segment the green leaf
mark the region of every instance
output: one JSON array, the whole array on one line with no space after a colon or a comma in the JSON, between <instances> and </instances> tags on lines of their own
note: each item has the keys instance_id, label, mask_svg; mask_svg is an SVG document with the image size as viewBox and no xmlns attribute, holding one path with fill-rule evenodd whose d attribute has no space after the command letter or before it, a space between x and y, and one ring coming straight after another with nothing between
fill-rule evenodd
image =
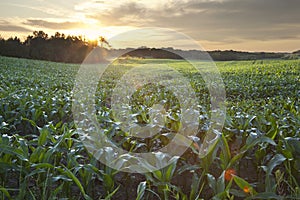
<instances>
[{"instance_id":1,"label":"green leaf","mask_svg":"<svg viewBox=\"0 0 300 200\"><path fill-rule=\"evenodd\" d=\"M45 145L47 138L48 134L49 136L49 131L48 129L44 127L45 128L40 129L40 134L38 140L38 145L41 146Z\"/></svg>"},{"instance_id":2,"label":"green leaf","mask_svg":"<svg viewBox=\"0 0 300 200\"><path fill-rule=\"evenodd\" d=\"M34 170L33 170L28 174L24 177L28 178L31 177L37 174L42 174L46 172L47 171L43 168L39 168Z\"/></svg>"},{"instance_id":3,"label":"green leaf","mask_svg":"<svg viewBox=\"0 0 300 200\"><path fill-rule=\"evenodd\" d=\"M223 172L220 176L217 181L217 182L216 188L217 186L216 190L217 188L217 193L222 193L225 189L225 181L224 177L225 171L223 171Z\"/></svg>"},{"instance_id":4,"label":"green leaf","mask_svg":"<svg viewBox=\"0 0 300 200\"><path fill-rule=\"evenodd\" d=\"M74 181L74 182L78 187L86 200L92 200L92 198L91 198L86 194L84 189L78 178L71 172L68 168L64 167L64 170L60 169L61 172L65 174Z\"/></svg>"},{"instance_id":5,"label":"green leaf","mask_svg":"<svg viewBox=\"0 0 300 200\"><path fill-rule=\"evenodd\" d=\"M283 197L282 197L276 194L277 193L269 192L262 192L264 193L259 193L255 195L252 197L250 198L253 199L271 199L282 200L285 198Z\"/></svg>"},{"instance_id":6,"label":"green leaf","mask_svg":"<svg viewBox=\"0 0 300 200\"><path fill-rule=\"evenodd\" d=\"M108 192L112 192L114 187L114 181L111 175L109 174L105 174L103 175L103 179L104 185L105 187Z\"/></svg>"},{"instance_id":7,"label":"green leaf","mask_svg":"<svg viewBox=\"0 0 300 200\"><path fill-rule=\"evenodd\" d=\"M55 167L51 164L47 163L37 163L39 164L35 164L31 165L32 167L39 168L53 168Z\"/></svg>"},{"instance_id":8,"label":"green leaf","mask_svg":"<svg viewBox=\"0 0 300 200\"><path fill-rule=\"evenodd\" d=\"M176 168L176 166L177 160L173 162L167 167L167 170L165 174L165 181L168 182L170 181L173 176L174 172Z\"/></svg>"},{"instance_id":9,"label":"green leaf","mask_svg":"<svg viewBox=\"0 0 300 200\"><path fill-rule=\"evenodd\" d=\"M233 175L233 179L236 184L238 185L241 190L245 191L246 189L250 191L248 192L251 194L257 194L257 193L254 189L247 181L242 178L239 177L235 175Z\"/></svg>"},{"instance_id":10,"label":"green leaf","mask_svg":"<svg viewBox=\"0 0 300 200\"><path fill-rule=\"evenodd\" d=\"M137 196L136 200L142 200L146 189L146 181L142 181L144 182L140 182L137 189Z\"/></svg>"},{"instance_id":11,"label":"green leaf","mask_svg":"<svg viewBox=\"0 0 300 200\"><path fill-rule=\"evenodd\" d=\"M1 152L11 155L17 156L20 160L24 161L28 161L28 159L26 155L24 155L24 152L22 150L14 148L13 147L1 144L0 145L0 152Z\"/></svg>"},{"instance_id":12,"label":"green leaf","mask_svg":"<svg viewBox=\"0 0 300 200\"><path fill-rule=\"evenodd\" d=\"M193 173L193 177L191 186L191 190L189 198L190 200L194 200L197 199L197 194L198 196L201 192L200 188L199 190L200 181L198 175L195 173Z\"/></svg>"},{"instance_id":13,"label":"green leaf","mask_svg":"<svg viewBox=\"0 0 300 200\"><path fill-rule=\"evenodd\" d=\"M228 191L236 197L246 197L246 195L243 191L235 189L231 189Z\"/></svg>"},{"instance_id":14,"label":"green leaf","mask_svg":"<svg viewBox=\"0 0 300 200\"><path fill-rule=\"evenodd\" d=\"M284 138L284 139L288 144L290 150L291 148L291 150L295 155L299 155L300 153L300 139L298 138L286 137L288 138Z\"/></svg>"},{"instance_id":15,"label":"green leaf","mask_svg":"<svg viewBox=\"0 0 300 200\"><path fill-rule=\"evenodd\" d=\"M8 199L12 200L12 198L6 188L5 188L1 186L0 187L0 192L2 192Z\"/></svg>"},{"instance_id":16,"label":"green leaf","mask_svg":"<svg viewBox=\"0 0 300 200\"><path fill-rule=\"evenodd\" d=\"M275 167L279 165L284 161L287 159L281 154L276 154L269 162L267 166L267 172L266 170L267 175L270 175Z\"/></svg>"},{"instance_id":17,"label":"green leaf","mask_svg":"<svg viewBox=\"0 0 300 200\"><path fill-rule=\"evenodd\" d=\"M287 159L281 154L276 154L269 162L267 166L262 168L266 171L266 174L265 187L266 192L274 192L276 189L273 178L272 172L274 168L282 163L282 162Z\"/></svg>"},{"instance_id":18,"label":"green leaf","mask_svg":"<svg viewBox=\"0 0 300 200\"><path fill-rule=\"evenodd\" d=\"M253 147L259 143L266 143L276 146L276 144L273 139L263 136L262 136L260 137L259 137L249 143L248 144L248 140L247 139L246 144L243 148L243 150L247 150Z\"/></svg>"},{"instance_id":19,"label":"green leaf","mask_svg":"<svg viewBox=\"0 0 300 200\"><path fill-rule=\"evenodd\" d=\"M223 133L222 136L222 143L221 147L222 151L220 157L222 163L223 169L223 170L226 169L229 163L231 158L231 154L230 149L226 138Z\"/></svg>"},{"instance_id":20,"label":"green leaf","mask_svg":"<svg viewBox=\"0 0 300 200\"><path fill-rule=\"evenodd\" d=\"M161 170L157 170L152 172L155 178L156 178L161 181L163 181L162 172Z\"/></svg>"},{"instance_id":21,"label":"green leaf","mask_svg":"<svg viewBox=\"0 0 300 200\"><path fill-rule=\"evenodd\" d=\"M214 176L208 173L207 176L208 183L210 187L214 192L215 195L217 193L217 189L216 184L217 186L216 180Z\"/></svg>"},{"instance_id":22,"label":"green leaf","mask_svg":"<svg viewBox=\"0 0 300 200\"><path fill-rule=\"evenodd\" d=\"M21 120L27 121L34 127L38 128L38 127L34 121L24 117L22 117Z\"/></svg>"},{"instance_id":23,"label":"green leaf","mask_svg":"<svg viewBox=\"0 0 300 200\"><path fill-rule=\"evenodd\" d=\"M31 163L35 163L43 160L45 153L46 149L42 147L38 146L37 148L33 150L32 154L31 154L29 159Z\"/></svg>"},{"instance_id":24,"label":"green leaf","mask_svg":"<svg viewBox=\"0 0 300 200\"><path fill-rule=\"evenodd\" d=\"M273 140L274 140L277 134L279 129L278 128L278 124L275 123L274 125L272 122L272 127L268 132L267 134L266 132L266 136L272 139Z\"/></svg>"},{"instance_id":25,"label":"green leaf","mask_svg":"<svg viewBox=\"0 0 300 200\"><path fill-rule=\"evenodd\" d=\"M49 199L55 199L58 195L63 189L64 183L63 183L59 185L55 190L51 192L51 195Z\"/></svg>"},{"instance_id":26,"label":"green leaf","mask_svg":"<svg viewBox=\"0 0 300 200\"><path fill-rule=\"evenodd\" d=\"M24 157L28 157L29 153L28 150L28 146L24 139L19 139L19 143L24 155L26 156Z\"/></svg>"},{"instance_id":27,"label":"green leaf","mask_svg":"<svg viewBox=\"0 0 300 200\"><path fill-rule=\"evenodd\" d=\"M110 200L112 197L118 190L120 186L118 186L115 190L108 194L105 198L105 200Z\"/></svg>"},{"instance_id":28,"label":"green leaf","mask_svg":"<svg viewBox=\"0 0 300 200\"><path fill-rule=\"evenodd\" d=\"M59 180L62 180L67 182L71 182L73 180L69 178L64 175L59 175L57 176L52 177L52 181L55 182Z\"/></svg>"},{"instance_id":29,"label":"green leaf","mask_svg":"<svg viewBox=\"0 0 300 200\"><path fill-rule=\"evenodd\" d=\"M258 138L257 138L254 140L249 141L247 140L245 145L241 148L240 152L232 158L228 166L229 167L233 166L239 159L241 159L248 150L253 148L256 145L260 143L267 143L272 145L276 145L276 143L271 139L267 137L263 136ZM250 138L249 136L248 138Z\"/></svg>"}]
</instances>

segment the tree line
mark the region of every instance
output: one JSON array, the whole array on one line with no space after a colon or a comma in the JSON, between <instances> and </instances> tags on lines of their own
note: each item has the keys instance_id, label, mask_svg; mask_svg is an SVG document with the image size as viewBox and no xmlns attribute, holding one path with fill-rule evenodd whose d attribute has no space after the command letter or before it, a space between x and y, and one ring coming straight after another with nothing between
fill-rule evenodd
<instances>
[{"instance_id":1,"label":"tree line","mask_svg":"<svg viewBox=\"0 0 300 200\"><path fill-rule=\"evenodd\" d=\"M270 59L281 59L287 57L285 56L290 54L283 53L261 52L245 52L229 50L222 51L218 50L205 52L200 50L188 50L174 49L170 47L168 48L162 48L160 49L143 47L126 52L123 56L139 57L144 58L170 59L182 59L184 58L192 60L204 60L211 59L215 61L224 61L243 60L247 60Z\"/></svg>"},{"instance_id":2,"label":"tree line","mask_svg":"<svg viewBox=\"0 0 300 200\"><path fill-rule=\"evenodd\" d=\"M0 55L4 56L24 58L70 63L82 63L89 53L97 47L95 57L95 62L101 61L105 60L104 55L108 57L122 56L126 56L144 58L167 59L181 59L185 58L192 59L207 59L207 55L206 52L196 50L187 50L173 49L172 47L164 48L151 48L145 47L134 49L129 48L125 49L112 49L114 48L107 49L103 47L111 47L107 40L101 36L96 40L92 41L88 41L81 36L72 36L57 32L51 36L42 31L34 31L32 35L28 35L24 42L17 37L5 39L0 37ZM245 52L229 50L223 51L217 50L207 52L215 61L242 60L273 59L295 59L299 58L299 52L289 53L277 53L255 52Z\"/></svg>"},{"instance_id":3,"label":"tree line","mask_svg":"<svg viewBox=\"0 0 300 200\"><path fill-rule=\"evenodd\" d=\"M24 58L43 60L53 61L57 62L74 63L78 63L82 62L89 53L98 45L98 41L88 41L81 36L72 36L70 35L66 36L65 34L57 32L52 36L47 36L49 35L42 31L34 31L32 35L28 35L25 41L21 41L18 37L13 37L6 39L0 37L0 55L4 56ZM108 44L104 37L99 37L99 42L104 43Z\"/></svg>"}]
</instances>

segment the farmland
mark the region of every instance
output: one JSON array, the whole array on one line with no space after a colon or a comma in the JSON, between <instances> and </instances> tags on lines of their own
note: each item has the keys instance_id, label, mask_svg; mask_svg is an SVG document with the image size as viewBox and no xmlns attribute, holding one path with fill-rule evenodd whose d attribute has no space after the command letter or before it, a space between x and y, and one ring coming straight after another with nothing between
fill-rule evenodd
<instances>
[{"instance_id":1,"label":"farmland","mask_svg":"<svg viewBox=\"0 0 300 200\"><path fill-rule=\"evenodd\" d=\"M200 103L199 132L194 138L193 144L174 162L163 169L143 174L122 172L111 168L98 161L86 148L81 141L73 119L72 107L75 78L80 66L75 64L66 64L14 58L0 57L0 199L191 199L278 199L300 199L300 87L300 60L268 60L216 62L225 86L226 94L226 117L222 133L209 153L203 157L199 155L199 149L210 117L209 94L200 75L192 71L181 61L170 60L156 61L167 63L188 77ZM114 121L110 103L111 94L116 82L126 70L135 67L127 63L117 62L111 71L105 72L96 92L96 109L98 113L98 120L106 131L106 135L118 145L130 152L147 152L157 150L172 140L170 133L180 129L180 118L178 101L172 93L154 85L146 85L133 94L132 109L139 124L146 124L149 117L144 113L154 104L145 100L144 95L149 89L153 102L165 98L170 108L171 116L167 118L165 126L170 130L148 139L134 138L122 131ZM150 61L146 59L136 61L142 64ZM156 95L158 90L164 95Z\"/></svg>"}]
</instances>

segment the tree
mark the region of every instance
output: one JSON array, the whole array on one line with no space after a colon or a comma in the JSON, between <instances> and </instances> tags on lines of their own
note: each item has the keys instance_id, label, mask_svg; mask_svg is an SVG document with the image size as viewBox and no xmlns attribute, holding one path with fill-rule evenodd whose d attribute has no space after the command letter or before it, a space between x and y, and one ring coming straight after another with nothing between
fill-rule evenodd
<instances>
[{"instance_id":1,"label":"tree","mask_svg":"<svg viewBox=\"0 0 300 200\"><path fill-rule=\"evenodd\" d=\"M40 31L34 31L33 34L35 38L41 38L46 40L48 38L48 34L44 33L46 32Z\"/></svg>"},{"instance_id":2,"label":"tree","mask_svg":"<svg viewBox=\"0 0 300 200\"><path fill-rule=\"evenodd\" d=\"M105 50L104 45L110 46L107 40L103 36L99 37L99 41L98 40L92 41L86 41L84 37L80 36L74 36L70 35L66 36L65 34L57 32L53 35L49 37L45 32L40 30L41 31L34 31L32 35L28 35L25 41L23 42L17 37L12 37L6 40L0 36L0 55L7 56L28 58L35 59L46 60L58 62L81 63L86 57L89 53L97 47L100 41L102 48L98 47L102 51L96 50L99 54L99 60L103 59L103 57Z\"/></svg>"},{"instance_id":3,"label":"tree","mask_svg":"<svg viewBox=\"0 0 300 200\"><path fill-rule=\"evenodd\" d=\"M102 49L104 44L108 46L106 47L109 47L110 49L111 46L108 42L104 37L100 36L99 38L100 46Z\"/></svg>"}]
</instances>

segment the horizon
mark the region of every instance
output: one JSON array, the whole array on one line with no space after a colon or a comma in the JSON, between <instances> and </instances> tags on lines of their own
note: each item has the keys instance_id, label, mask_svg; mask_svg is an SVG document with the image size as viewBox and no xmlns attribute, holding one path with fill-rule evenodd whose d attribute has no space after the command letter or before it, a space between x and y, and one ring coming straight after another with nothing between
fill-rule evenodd
<instances>
[{"instance_id":1,"label":"horizon","mask_svg":"<svg viewBox=\"0 0 300 200\"><path fill-rule=\"evenodd\" d=\"M178 48L170 46L140 46L132 47L134 46L129 46L127 47L119 47L113 48L115 47L108 48L102 47L100 48L104 48L108 50L117 50L136 49L170 49L170 48L176 51L176 50L187 51L206 51L208 52L219 51L223 52L228 51L240 52L251 53L293 53L300 50L300 49L289 52L285 51L247 51L231 49L222 49L224 50L218 49L207 50L205 49L193 49ZM88 42L94 42L97 40L88 39L83 35L67 35L65 34L66 37L71 36L80 37ZM10 36L5 38L0 35L0 38L7 40L10 38L14 39L16 36L22 42L24 42L26 38L23 38L23 39L15 35L14 36ZM46 33L48 36L48 40L51 36L55 36L54 35L50 35ZM32 36L32 34L27 35L30 36ZM97 46L100 47L99 43ZM59 34L63 34L65 33L61 33Z\"/></svg>"},{"instance_id":2,"label":"horizon","mask_svg":"<svg viewBox=\"0 0 300 200\"><path fill-rule=\"evenodd\" d=\"M174 30L192 38L207 51L223 50L230 50L248 52L264 52L291 53L300 49L300 25L299 21L300 15L298 11L300 1L294 0L268 0L264 1L258 0L202 0L198 1L192 0L177 1L171 0L163 2L156 0L123 0L117 3L95 0L87 0L80 3L74 0L63 2L56 0L49 2L42 0L27 0L21 1L13 0L8 3L0 3L0 36L6 39L15 36L23 40L35 30L42 30L49 35L59 32L68 35L83 36L90 41L100 36L105 37L108 41L121 33L145 27L162 27ZM162 46L167 46L176 40L176 44L183 50L190 50L194 48L186 46L185 40L177 42L176 38L169 38L157 37L158 42L152 41L151 46L162 49L161 42L167 42ZM125 43L114 48L130 48L131 46ZM144 46L139 43L134 48Z\"/></svg>"},{"instance_id":3,"label":"horizon","mask_svg":"<svg viewBox=\"0 0 300 200\"><path fill-rule=\"evenodd\" d=\"M208 52L219 51L223 52L228 51L240 52L251 53L292 53L300 51L300 48L293 51L287 52L289 51L249 51L245 50L227 49L217 49L207 50L203 48L198 49L194 48L180 48L172 46L141 46L135 45L137 46L121 46L115 47L111 46L108 48L102 47L108 50L117 50L136 49L169 49L187 51L206 51ZM99 40L95 39L89 39L83 35L79 35L65 34L62 32L57 32L65 36L66 39L69 36L74 37L78 37L82 39L82 41L85 41L89 43L98 42L97 46L100 47ZM12 35L7 37L2 37L1 33L0 35L0 39L9 40L7 39L13 38L11 39L18 38L22 43L26 41L27 36L34 36L33 34L29 34L25 37L21 38L16 35ZM49 40L55 34L51 35L43 31L48 37ZM108 40L108 45L110 45ZM39 30L37 31L41 31L43 30Z\"/></svg>"}]
</instances>

